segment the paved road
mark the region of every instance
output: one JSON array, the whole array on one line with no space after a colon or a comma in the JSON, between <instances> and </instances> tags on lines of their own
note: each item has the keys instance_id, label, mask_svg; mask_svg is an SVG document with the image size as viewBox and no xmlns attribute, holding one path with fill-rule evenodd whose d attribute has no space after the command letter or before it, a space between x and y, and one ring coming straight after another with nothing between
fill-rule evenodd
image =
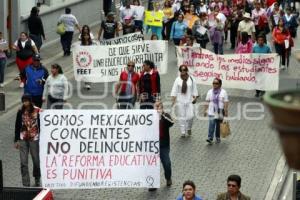
<instances>
[{"instance_id":1,"label":"paved road","mask_svg":"<svg viewBox=\"0 0 300 200\"><path fill-rule=\"evenodd\" d=\"M169 188L165 187L165 181L161 172L161 188L155 192L151 193L144 189L109 189L87 190L55 190L55 197L62 200L73 199L79 200L84 199L88 200L97 199L157 199L161 200L170 199L175 199L181 191L181 186L184 180L191 179L197 184L197 192L205 199L211 200L216 198L217 193L221 192L226 190L226 179L228 175L235 173L242 176L242 191L250 196L255 200L260 200L264 199L272 180L277 163L282 154L279 146L277 137L274 131L269 128L269 123L271 119L269 112L265 107L264 117L258 121L247 121L240 111L243 106L252 102L260 103L261 101L253 98L253 91L245 91L228 89L230 97L230 116L240 116L240 120L231 121L232 135L227 139L222 140L221 144L208 146L205 141L207 136L208 122L204 120L195 119L191 137L184 139L180 138L179 128L177 122L171 130L171 155L173 174L173 185ZM19 158L18 151L13 148L13 134L16 111L19 104L0 116L0 157L3 161L4 167L4 182L6 186L21 186L21 180L19 166ZM170 45L168 70L168 74L162 76L162 88L164 101L168 110L170 102L169 96L170 90L174 80L177 75L176 60L174 51L174 47ZM71 57L62 57L62 54L55 56L60 45L55 45L42 53L49 68L48 60L51 63L56 62L62 65L71 83L76 86L72 73ZM100 102L112 108L114 100L111 96L112 83L106 87L109 88L108 95L103 99L89 100L85 100L78 97L77 87L72 88L74 93L69 102L76 109L80 103L95 104ZM292 59L289 71L282 72L280 76L280 88L293 87L297 87L296 83L299 76L296 61ZM17 88L17 84L13 82L9 82L6 86L6 90L8 98L8 104L14 105L13 102L19 101L22 90ZM91 91L80 90L83 94L98 95L105 93L104 84L93 84ZM209 87L199 85L198 89L201 94L201 102ZM15 65L9 69L9 78L16 74ZM83 108L102 108L97 105L88 105ZM295 46L299 47L299 41L297 41ZM254 118L255 114L248 114ZM225 49L228 49L228 44Z\"/></svg>"}]
</instances>

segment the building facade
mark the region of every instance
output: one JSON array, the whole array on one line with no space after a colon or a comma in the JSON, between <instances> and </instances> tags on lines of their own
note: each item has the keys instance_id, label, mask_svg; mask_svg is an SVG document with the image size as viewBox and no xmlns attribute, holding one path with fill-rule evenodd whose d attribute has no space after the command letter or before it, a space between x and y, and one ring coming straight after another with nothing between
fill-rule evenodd
<instances>
[{"instance_id":1,"label":"building facade","mask_svg":"<svg viewBox=\"0 0 300 200\"><path fill-rule=\"evenodd\" d=\"M102 9L103 4L102 0L0 0L0 20L0 27L0 31L4 33L4 37L12 43L18 38L19 34L23 31L28 32L27 25L27 20L30 14L31 8L35 6L39 3L41 4L39 14L43 22L46 38L47 39L44 43L43 48L50 44L58 41L59 37L56 33L56 29L57 21L61 14L63 14L66 7L72 8L72 13L76 16L78 20L80 25L86 24L92 26L100 23L101 19L103 18Z\"/></svg>"}]
</instances>

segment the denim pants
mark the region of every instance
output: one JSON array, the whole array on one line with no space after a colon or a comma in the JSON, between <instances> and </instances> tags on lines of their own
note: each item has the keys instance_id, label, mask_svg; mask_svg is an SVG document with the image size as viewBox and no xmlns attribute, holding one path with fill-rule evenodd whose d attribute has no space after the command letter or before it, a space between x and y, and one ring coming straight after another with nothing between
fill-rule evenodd
<instances>
[{"instance_id":1,"label":"denim pants","mask_svg":"<svg viewBox=\"0 0 300 200\"><path fill-rule=\"evenodd\" d=\"M70 53L71 45L73 37L73 33L75 32L67 31L66 30L65 34L61 35L61 43L63 50L65 54L68 53Z\"/></svg>"},{"instance_id":2,"label":"denim pants","mask_svg":"<svg viewBox=\"0 0 300 200\"><path fill-rule=\"evenodd\" d=\"M136 27L140 29L142 34L143 32L143 21L141 20L136 20L134 21L135 27Z\"/></svg>"},{"instance_id":3,"label":"denim pants","mask_svg":"<svg viewBox=\"0 0 300 200\"><path fill-rule=\"evenodd\" d=\"M19 150L20 152L21 170L22 180L23 186L30 186L30 178L28 166L28 155L30 151L33 163L33 176L34 178L39 180L41 176L40 171L39 152L39 141L28 141L20 140L19 142L20 146Z\"/></svg>"},{"instance_id":4,"label":"denim pants","mask_svg":"<svg viewBox=\"0 0 300 200\"><path fill-rule=\"evenodd\" d=\"M170 152L170 147L168 146L166 147L160 147L160 159L164 169L164 173L165 177L166 180L170 180L171 178L172 173L171 166L171 162L169 154Z\"/></svg>"},{"instance_id":5,"label":"denim pants","mask_svg":"<svg viewBox=\"0 0 300 200\"><path fill-rule=\"evenodd\" d=\"M223 55L223 43L219 44L220 43L214 43L213 45L214 49L214 53L217 54Z\"/></svg>"},{"instance_id":6,"label":"denim pants","mask_svg":"<svg viewBox=\"0 0 300 200\"><path fill-rule=\"evenodd\" d=\"M6 58L0 58L0 83L1 85L4 81L4 76L6 64Z\"/></svg>"},{"instance_id":7,"label":"denim pants","mask_svg":"<svg viewBox=\"0 0 300 200\"><path fill-rule=\"evenodd\" d=\"M120 93L117 101L118 105L118 109L134 109L135 104L136 100L136 96L134 95L127 95L123 93Z\"/></svg>"},{"instance_id":8,"label":"denim pants","mask_svg":"<svg viewBox=\"0 0 300 200\"><path fill-rule=\"evenodd\" d=\"M214 136L214 134L217 139L220 139L220 124L222 120L218 119L217 119L213 116L209 116L209 126L208 135L208 139L213 140Z\"/></svg>"},{"instance_id":9,"label":"denim pants","mask_svg":"<svg viewBox=\"0 0 300 200\"><path fill-rule=\"evenodd\" d=\"M279 44L275 43L275 47L276 53L278 53L280 55L281 59L281 65L284 65L285 67L286 63L286 53L285 44Z\"/></svg>"},{"instance_id":10,"label":"denim pants","mask_svg":"<svg viewBox=\"0 0 300 200\"><path fill-rule=\"evenodd\" d=\"M162 27L152 26L151 25L151 30L152 34L156 34L157 35L159 40L163 39L162 38Z\"/></svg>"},{"instance_id":11,"label":"denim pants","mask_svg":"<svg viewBox=\"0 0 300 200\"><path fill-rule=\"evenodd\" d=\"M30 34L30 38L34 41L38 50L39 52L40 50L40 49L43 43L42 36L40 35Z\"/></svg>"}]
</instances>

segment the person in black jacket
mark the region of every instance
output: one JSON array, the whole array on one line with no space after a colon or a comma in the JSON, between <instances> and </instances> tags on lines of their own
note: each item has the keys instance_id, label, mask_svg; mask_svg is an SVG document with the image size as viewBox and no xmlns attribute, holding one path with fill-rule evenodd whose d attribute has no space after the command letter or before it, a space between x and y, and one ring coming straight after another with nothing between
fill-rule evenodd
<instances>
[{"instance_id":1,"label":"person in black jacket","mask_svg":"<svg viewBox=\"0 0 300 200\"><path fill-rule=\"evenodd\" d=\"M170 139L169 130L172 125L173 127L174 122L172 118L169 114L164 112L163 107L163 103L160 101L156 101L154 105L154 109L157 110L160 116L159 127L159 132L160 152L160 159L162 163L164 169L164 173L167 184L165 185L170 186L172 185L172 181L171 177L172 173L171 166L171 162L169 152L170 154ZM154 191L157 189L155 188L149 188L149 191Z\"/></svg>"},{"instance_id":2,"label":"person in black jacket","mask_svg":"<svg viewBox=\"0 0 300 200\"><path fill-rule=\"evenodd\" d=\"M18 110L15 125L15 134L14 145L16 149L19 149L20 153L21 168L22 182L23 186L30 187L30 178L28 166L28 153L30 152L32 158L33 164L33 176L35 179L35 186L40 186L40 179L41 175L40 173L39 150L39 132L40 128L39 123L39 113L40 109L37 107L35 107L32 101L31 96L27 95L22 95L22 107Z\"/></svg>"},{"instance_id":3,"label":"person in black jacket","mask_svg":"<svg viewBox=\"0 0 300 200\"><path fill-rule=\"evenodd\" d=\"M39 8L35 7L34 6L31 10L31 13L29 19L28 17L28 22L29 36L35 43L38 50L39 52L42 45L44 39L45 41L46 39L42 21L40 17L39 16ZM42 39L43 37L43 41Z\"/></svg>"}]
</instances>

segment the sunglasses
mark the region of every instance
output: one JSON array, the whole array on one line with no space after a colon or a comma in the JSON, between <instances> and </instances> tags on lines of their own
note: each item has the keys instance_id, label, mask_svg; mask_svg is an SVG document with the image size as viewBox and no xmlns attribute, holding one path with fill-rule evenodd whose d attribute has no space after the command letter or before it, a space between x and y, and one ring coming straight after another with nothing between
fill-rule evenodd
<instances>
[{"instance_id":1,"label":"sunglasses","mask_svg":"<svg viewBox=\"0 0 300 200\"><path fill-rule=\"evenodd\" d=\"M213 82L213 85L219 85L219 83L215 82Z\"/></svg>"},{"instance_id":2,"label":"sunglasses","mask_svg":"<svg viewBox=\"0 0 300 200\"><path fill-rule=\"evenodd\" d=\"M181 69L180 72L186 71L185 72L189 70L186 69Z\"/></svg>"},{"instance_id":3,"label":"sunglasses","mask_svg":"<svg viewBox=\"0 0 300 200\"><path fill-rule=\"evenodd\" d=\"M233 188L237 187L237 185L231 184L227 184L228 187L235 187Z\"/></svg>"},{"instance_id":4,"label":"sunglasses","mask_svg":"<svg viewBox=\"0 0 300 200\"><path fill-rule=\"evenodd\" d=\"M134 65L126 65L129 67L134 67Z\"/></svg>"}]
</instances>

